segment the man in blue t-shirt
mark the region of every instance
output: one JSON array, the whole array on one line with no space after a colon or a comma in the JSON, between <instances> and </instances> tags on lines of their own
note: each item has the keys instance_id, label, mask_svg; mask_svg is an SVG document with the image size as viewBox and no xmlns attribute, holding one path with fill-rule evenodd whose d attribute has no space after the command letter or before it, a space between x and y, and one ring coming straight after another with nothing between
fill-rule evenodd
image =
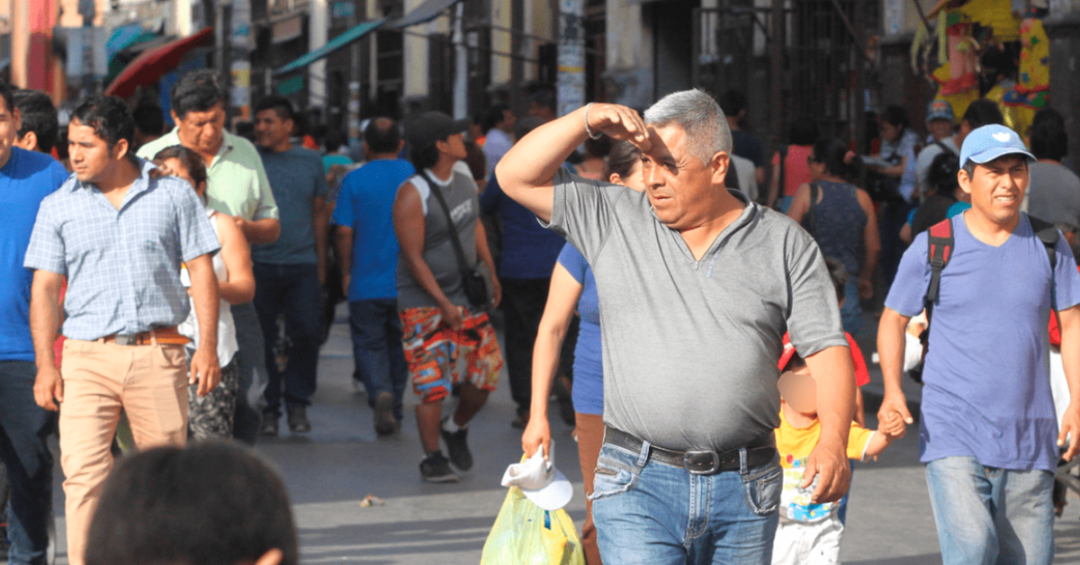
<instances>
[{"instance_id":1,"label":"man in blue t-shirt","mask_svg":"<svg viewBox=\"0 0 1080 565\"><path fill-rule=\"evenodd\" d=\"M252 246L253 271L256 279L255 305L264 338L266 361L269 378L261 431L263 436L277 436L282 402L286 407L290 431L307 433L312 428L305 411L315 390L318 355L322 335L323 285L326 277L326 250L329 222L326 204L328 188L321 156L317 152L293 145L290 140L295 125L293 105L286 97L271 95L262 99L256 107L255 132L260 155L280 212L280 235L274 243ZM287 361L282 371L277 365L278 319L282 314L285 320L285 333L288 338Z\"/></svg>"},{"instance_id":2,"label":"man in blue t-shirt","mask_svg":"<svg viewBox=\"0 0 1080 565\"><path fill-rule=\"evenodd\" d=\"M539 326L547 300L553 269L560 253L566 242L564 238L542 227L533 213L504 194L496 177L492 173L486 188L480 197L481 211L485 214L497 214L502 224L502 254L498 275L502 288L502 304L505 328L505 353L512 398L517 405L517 416L510 424L523 430L528 423L531 402L533 350ZM544 122L539 118L529 117L516 121L515 139L520 139Z\"/></svg>"},{"instance_id":3,"label":"man in blue t-shirt","mask_svg":"<svg viewBox=\"0 0 1080 565\"><path fill-rule=\"evenodd\" d=\"M408 371L403 351L401 322L398 314L396 276L399 248L393 225L392 210L397 190L415 171L413 164L397 157L404 145L399 125L389 117L371 120L364 133L364 148L371 161L344 177L331 223L336 226L335 247L341 270L344 291L348 298L356 375L363 383L367 392L369 405L375 410L374 425L379 436L393 433L400 428L404 392L408 381Z\"/></svg>"},{"instance_id":4,"label":"man in blue t-shirt","mask_svg":"<svg viewBox=\"0 0 1080 565\"><path fill-rule=\"evenodd\" d=\"M1064 457L1071 460L1080 445L1080 284L1074 257L1063 236L1057 240L1053 269L1046 248L1019 209L1029 182L1029 163L1034 161L1015 132L1001 125L988 125L972 131L963 142L958 180L962 189L971 195L972 209L951 219L954 239L951 259L941 272L939 298L932 311L928 351L924 366L919 440L945 565L1011 563L1050 565L1054 549L1052 492L1059 448L1071 432L1073 440ZM878 340L886 391L878 419L903 433L903 422L912 423L901 388L904 333L909 319L921 313L932 272L928 260L928 233L920 234L904 255L881 317ZM1046 367L1047 326L1052 307L1059 313L1066 373L1073 398L1059 430Z\"/></svg>"},{"instance_id":5,"label":"man in blue t-shirt","mask_svg":"<svg viewBox=\"0 0 1080 565\"><path fill-rule=\"evenodd\" d=\"M6 468L11 488L10 510L7 514L7 538L13 542L8 555L11 564L45 564L49 538L47 528L51 504L53 459L45 440L54 419L50 412L36 404L33 390L36 374L34 350L29 327L29 313L32 271L23 268L24 257L41 201L61 186L68 176L67 171L51 156L14 147L21 122L11 87L0 83L0 231L0 376L0 432L7 440L0 443L0 458Z\"/></svg>"}]
</instances>

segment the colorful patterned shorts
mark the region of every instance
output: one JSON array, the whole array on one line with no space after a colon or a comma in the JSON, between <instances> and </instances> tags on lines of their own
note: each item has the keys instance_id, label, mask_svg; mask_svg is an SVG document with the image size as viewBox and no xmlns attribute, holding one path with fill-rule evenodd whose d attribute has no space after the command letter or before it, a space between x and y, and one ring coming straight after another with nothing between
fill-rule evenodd
<instances>
[{"instance_id":1,"label":"colorful patterned shorts","mask_svg":"<svg viewBox=\"0 0 1080 565\"><path fill-rule=\"evenodd\" d=\"M489 392L495 390L503 363L495 332L486 313L474 313L463 307L459 307L464 319L463 329L455 332L442 323L441 309L432 307L406 309L400 313L403 329L403 345L413 389L424 403L437 402L446 397L460 378L456 367L459 355L464 351L466 363L466 380L481 389Z\"/></svg>"}]
</instances>

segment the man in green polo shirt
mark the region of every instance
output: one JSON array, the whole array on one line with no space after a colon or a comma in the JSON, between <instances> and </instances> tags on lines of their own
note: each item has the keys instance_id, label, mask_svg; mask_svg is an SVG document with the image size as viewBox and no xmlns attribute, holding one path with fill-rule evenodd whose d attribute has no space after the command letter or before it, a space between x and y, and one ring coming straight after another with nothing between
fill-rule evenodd
<instances>
[{"instance_id":1,"label":"man in green polo shirt","mask_svg":"<svg viewBox=\"0 0 1080 565\"><path fill-rule=\"evenodd\" d=\"M175 145L181 145L193 150L204 159L208 174L207 205L216 211L233 216L250 244L274 243L280 232L278 209L259 155L252 143L243 138L231 134L224 129L227 94L211 70L198 70L184 74L171 90L172 117L177 126L171 132L141 147L137 156L150 160L162 149ZM237 355L241 376L241 393L237 400L233 429L235 437L250 444L255 444L260 426L264 391L268 381L262 334L253 303L231 306L239 349Z\"/></svg>"}]
</instances>

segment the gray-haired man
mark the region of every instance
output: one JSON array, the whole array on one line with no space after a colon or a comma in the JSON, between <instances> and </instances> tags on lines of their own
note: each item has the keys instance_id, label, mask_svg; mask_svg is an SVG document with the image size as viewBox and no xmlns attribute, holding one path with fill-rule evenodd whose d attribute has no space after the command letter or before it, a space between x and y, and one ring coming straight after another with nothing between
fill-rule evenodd
<instances>
[{"instance_id":1,"label":"gray-haired man","mask_svg":"<svg viewBox=\"0 0 1080 565\"><path fill-rule=\"evenodd\" d=\"M723 188L732 142L724 115L709 95L697 90L669 94L646 112L644 121L630 108L606 104L589 105L533 131L508 152L495 171L503 190L576 246L592 265L600 294L605 385L605 442L599 457L592 499L602 557L612 563L770 563L782 482L772 431L780 423L777 362L785 329L817 379L822 435L807 464L806 485L817 478L814 502L838 500L850 481L845 449L854 399L854 376L833 290L820 252L808 234L788 219L748 201L743 194ZM603 133L641 147L645 194L581 179L559 169L562 162L586 137ZM523 442L530 453L551 440L549 430L527 429Z\"/></svg>"}]
</instances>

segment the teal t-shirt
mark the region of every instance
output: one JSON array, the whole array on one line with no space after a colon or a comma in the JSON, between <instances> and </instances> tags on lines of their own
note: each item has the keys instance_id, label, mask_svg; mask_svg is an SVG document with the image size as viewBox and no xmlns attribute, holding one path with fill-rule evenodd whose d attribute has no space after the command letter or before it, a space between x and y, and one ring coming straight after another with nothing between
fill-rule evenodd
<instances>
[{"instance_id":1,"label":"teal t-shirt","mask_svg":"<svg viewBox=\"0 0 1080 565\"><path fill-rule=\"evenodd\" d=\"M315 198L325 197L328 191L321 158L317 152L298 146L282 152L274 152L259 147L259 152L270 183L272 193L279 209L281 229L279 238L274 243L252 246L252 258L256 263L279 264L317 264L313 223L314 203Z\"/></svg>"}]
</instances>

